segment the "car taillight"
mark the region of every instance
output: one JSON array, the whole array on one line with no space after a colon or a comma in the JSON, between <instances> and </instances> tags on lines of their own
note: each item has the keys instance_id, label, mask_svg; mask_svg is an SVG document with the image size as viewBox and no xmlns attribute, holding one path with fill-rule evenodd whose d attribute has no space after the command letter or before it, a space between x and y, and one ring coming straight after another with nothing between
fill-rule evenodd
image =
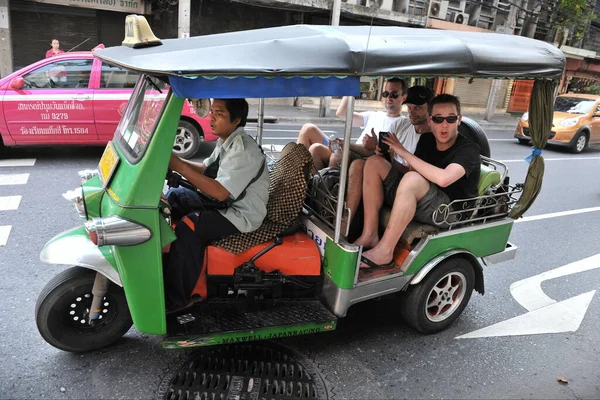
<instances>
[{"instance_id":1,"label":"car taillight","mask_svg":"<svg viewBox=\"0 0 600 400\"><path fill-rule=\"evenodd\" d=\"M140 244L150 239L152 235L150 230L144 226L117 216L112 216L105 218L95 218L85 223L85 228L92 242L98 246L113 245L120 245L124 246Z\"/></svg>"}]
</instances>

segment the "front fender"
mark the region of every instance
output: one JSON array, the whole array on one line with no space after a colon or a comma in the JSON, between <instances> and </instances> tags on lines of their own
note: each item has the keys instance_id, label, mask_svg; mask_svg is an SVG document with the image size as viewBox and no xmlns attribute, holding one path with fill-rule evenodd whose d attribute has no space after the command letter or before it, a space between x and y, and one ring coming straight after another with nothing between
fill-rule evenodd
<instances>
[{"instance_id":1,"label":"front fender","mask_svg":"<svg viewBox=\"0 0 600 400\"><path fill-rule=\"evenodd\" d=\"M78 227L61 233L57 235L48 242L44 246L40 253L40 260L45 263L49 264L76 265L91 269L101 273L111 280L116 285L123 286L118 272L115 267L116 264L110 247L104 246L102 250L91 241L84 227Z\"/></svg>"}]
</instances>

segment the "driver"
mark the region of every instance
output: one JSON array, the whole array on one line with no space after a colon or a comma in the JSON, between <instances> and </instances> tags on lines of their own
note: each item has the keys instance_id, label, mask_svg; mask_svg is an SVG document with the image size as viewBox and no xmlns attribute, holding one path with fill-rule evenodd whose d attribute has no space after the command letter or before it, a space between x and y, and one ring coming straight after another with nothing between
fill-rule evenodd
<instances>
[{"instance_id":1,"label":"driver","mask_svg":"<svg viewBox=\"0 0 600 400\"><path fill-rule=\"evenodd\" d=\"M172 244L164 270L166 308L170 312L179 311L193 304L190 297L202 270L205 248L208 243L234 234L250 232L260 227L266 215L268 198L269 178L262 149L256 143L244 130L248 112L248 102L244 99L214 99L210 109L210 123L213 131L219 138L212 154L200 164L185 160L172 155L169 164L170 169L179 173L204 194L227 207L217 209L205 206L203 198L195 191L181 187L172 189L166 194L170 204L174 205L173 214L174 219L182 217L175 227L176 239Z\"/></svg>"}]
</instances>

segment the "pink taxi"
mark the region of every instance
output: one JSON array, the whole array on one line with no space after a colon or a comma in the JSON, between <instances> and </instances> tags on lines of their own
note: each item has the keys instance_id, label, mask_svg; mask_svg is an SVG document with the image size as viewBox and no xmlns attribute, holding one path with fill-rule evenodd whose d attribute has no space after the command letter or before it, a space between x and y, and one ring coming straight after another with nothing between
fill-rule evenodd
<instances>
[{"instance_id":1,"label":"pink taxi","mask_svg":"<svg viewBox=\"0 0 600 400\"><path fill-rule=\"evenodd\" d=\"M75 144L80 145L104 145L111 140L135 85L138 75L131 71L107 64L93 57L91 52L73 52L62 54L36 62L9 75L0 80L0 146L55 145ZM197 116L191 103L185 102L174 145L174 153L187 159L194 155L203 141L212 141L218 139L211 131L209 118L201 118Z\"/></svg>"}]
</instances>

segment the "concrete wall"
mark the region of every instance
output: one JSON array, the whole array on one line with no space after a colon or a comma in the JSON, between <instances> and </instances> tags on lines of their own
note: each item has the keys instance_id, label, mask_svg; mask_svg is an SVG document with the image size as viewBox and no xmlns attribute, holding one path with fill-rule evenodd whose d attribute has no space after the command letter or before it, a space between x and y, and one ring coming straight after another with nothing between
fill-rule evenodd
<instances>
[{"instance_id":1,"label":"concrete wall","mask_svg":"<svg viewBox=\"0 0 600 400\"><path fill-rule=\"evenodd\" d=\"M298 23L303 13L253 6L222 0L196 0L191 2L190 23L190 35L194 36L244 30L289 25ZM174 6L164 11L156 13L149 18L152 29L159 38L177 38L177 32L178 8Z\"/></svg>"}]
</instances>

